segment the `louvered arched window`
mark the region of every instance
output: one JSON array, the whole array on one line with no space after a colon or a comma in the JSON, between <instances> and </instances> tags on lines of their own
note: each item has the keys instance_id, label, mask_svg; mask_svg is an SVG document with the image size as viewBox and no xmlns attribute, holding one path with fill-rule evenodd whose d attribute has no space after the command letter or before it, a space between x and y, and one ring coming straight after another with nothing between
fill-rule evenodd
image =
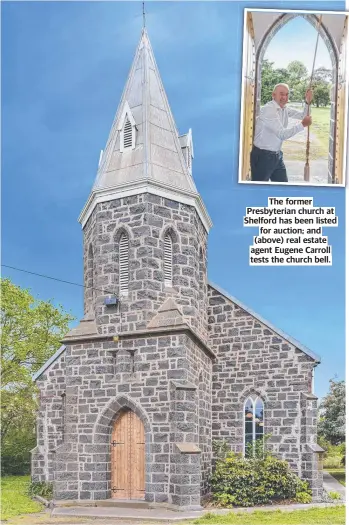
<instances>
[{"instance_id":1,"label":"louvered arched window","mask_svg":"<svg viewBox=\"0 0 349 525\"><path fill-rule=\"evenodd\" d=\"M259 439L263 442L264 432L264 402L258 397L254 399L248 398L244 406L244 452L245 456L255 456L256 452L256 444Z\"/></svg>"},{"instance_id":2,"label":"louvered arched window","mask_svg":"<svg viewBox=\"0 0 349 525\"><path fill-rule=\"evenodd\" d=\"M122 233L119 243L119 281L120 295L124 295L124 296L128 294L129 274L129 240L127 234Z\"/></svg>"},{"instance_id":3,"label":"louvered arched window","mask_svg":"<svg viewBox=\"0 0 349 525\"><path fill-rule=\"evenodd\" d=\"M165 286L172 287L173 269L173 244L172 239L170 233L167 233L164 240L164 274Z\"/></svg>"},{"instance_id":4,"label":"louvered arched window","mask_svg":"<svg viewBox=\"0 0 349 525\"><path fill-rule=\"evenodd\" d=\"M123 131L123 148L124 150L130 148L132 148L133 144L133 132L132 125L128 117L129 116L126 116Z\"/></svg>"}]
</instances>

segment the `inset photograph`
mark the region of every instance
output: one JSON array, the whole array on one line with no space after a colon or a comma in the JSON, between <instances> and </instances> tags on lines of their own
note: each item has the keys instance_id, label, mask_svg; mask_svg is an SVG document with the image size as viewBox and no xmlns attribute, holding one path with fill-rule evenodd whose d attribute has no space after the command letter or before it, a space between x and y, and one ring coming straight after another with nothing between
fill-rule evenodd
<instances>
[{"instance_id":1,"label":"inset photograph","mask_svg":"<svg viewBox=\"0 0 349 525\"><path fill-rule=\"evenodd\" d=\"M241 183L298 184L325 186L344 186L347 136L348 92L348 14L344 12L328 12L246 9L244 15L244 41L243 48L239 178Z\"/></svg>"}]
</instances>

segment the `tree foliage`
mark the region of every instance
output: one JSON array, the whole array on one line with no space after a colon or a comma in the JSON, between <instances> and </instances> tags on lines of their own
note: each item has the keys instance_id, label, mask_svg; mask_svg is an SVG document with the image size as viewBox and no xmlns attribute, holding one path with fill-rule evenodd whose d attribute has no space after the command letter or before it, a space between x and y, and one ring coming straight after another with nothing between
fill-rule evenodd
<instances>
[{"instance_id":1,"label":"tree foliage","mask_svg":"<svg viewBox=\"0 0 349 525\"><path fill-rule=\"evenodd\" d=\"M323 399L320 405L320 418L318 426L318 434L332 445L338 445L345 442L345 382L332 379L330 382L330 391Z\"/></svg>"},{"instance_id":2,"label":"tree foliage","mask_svg":"<svg viewBox=\"0 0 349 525\"><path fill-rule=\"evenodd\" d=\"M285 69L274 69L274 63L268 60L262 60L261 79L262 80L261 87L261 104L264 105L272 99L272 94L274 86L279 83L288 83L289 79L289 72Z\"/></svg>"},{"instance_id":3,"label":"tree foliage","mask_svg":"<svg viewBox=\"0 0 349 525\"><path fill-rule=\"evenodd\" d=\"M29 291L21 288L12 283L9 279L2 279L1 284L1 324L2 328L1 339L2 354L1 359L1 428L2 450L2 473L24 474L29 470L29 452L35 445L36 387L32 380L32 376L53 354L60 347L60 341L65 333L69 330L69 322L73 320L72 316L64 312L61 306L56 307L51 301L35 300Z\"/></svg>"},{"instance_id":4,"label":"tree foliage","mask_svg":"<svg viewBox=\"0 0 349 525\"><path fill-rule=\"evenodd\" d=\"M324 67L318 67L314 72L313 79L315 82L318 81L322 81L327 83L331 83L332 81L332 70Z\"/></svg>"},{"instance_id":5,"label":"tree foliage","mask_svg":"<svg viewBox=\"0 0 349 525\"><path fill-rule=\"evenodd\" d=\"M310 75L305 65L300 61L293 61L289 63L286 69L274 67L274 63L268 60L263 60L261 72L261 104L263 105L272 100L272 94L274 86L279 83L284 83L288 84L290 89L289 98L290 102L302 102L310 82ZM326 68L320 67L314 73L312 85L314 90L314 102L317 107L330 105L330 92L332 76L332 71Z\"/></svg>"},{"instance_id":6,"label":"tree foliage","mask_svg":"<svg viewBox=\"0 0 349 525\"><path fill-rule=\"evenodd\" d=\"M330 103L330 85L325 82L321 80L319 80L313 83L314 102L317 107L324 106L328 106Z\"/></svg>"}]
</instances>

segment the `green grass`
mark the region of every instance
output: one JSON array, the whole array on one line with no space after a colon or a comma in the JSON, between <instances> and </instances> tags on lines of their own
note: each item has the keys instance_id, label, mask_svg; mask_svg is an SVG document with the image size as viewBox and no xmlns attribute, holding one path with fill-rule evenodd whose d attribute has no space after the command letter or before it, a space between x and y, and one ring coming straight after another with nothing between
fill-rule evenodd
<instances>
[{"instance_id":1,"label":"green grass","mask_svg":"<svg viewBox=\"0 0 349 525\"><path fill-rule=\"evenodd\" d=\"M310 132L314 137L310 143L310 160L328 159L330 120L330 107L323 107L317 108L312 106L311 110L312 122L313 122L310 128ZM283 149L285 157L289 160L296 160L305 161L305 143L295 142L291 139L285 141L283 144ZM303 134L306 140L306 130Z\"/></svg>"},{"instance_id":2,"label":"green grass","mask_svg":"<svg viewBox=\"0 0 349 525\"><path fill-rule=\"evenodd\" d=\"M341 483L344 487L346 484L345 470L344 468L338 469L340 468L332 469L327 469L327 468L323 470L325 470Z\"/></svg>"},{"instance_id":3,"label":"green grass","mask_svg":"<svg viewBox=\"0 0 349 525\"><path fill-rule=\"evenodd\" d=\"M9 518L23 514L38 512L42 510L43 506L37 502L33 501L26 493L30 482L30 476L10 476L2 478L1 483L1 519L5 520Z\"/></svg>"},{"instance_id":4,"label":"green grass","mask_svg":"<svg viewBox=\"0 0 349 525\"><path fill-rule=\"evenodd\" d=\"M312 508L304 510L292 511L257 511L250 513L248 512L230 513L223 516L212 513L211 512L196 520L192 523L199 525L208 525L212 524L223 525L309 525L345 525L345 506L340 506L321 508Z\"/></svg>"}]
</instances>

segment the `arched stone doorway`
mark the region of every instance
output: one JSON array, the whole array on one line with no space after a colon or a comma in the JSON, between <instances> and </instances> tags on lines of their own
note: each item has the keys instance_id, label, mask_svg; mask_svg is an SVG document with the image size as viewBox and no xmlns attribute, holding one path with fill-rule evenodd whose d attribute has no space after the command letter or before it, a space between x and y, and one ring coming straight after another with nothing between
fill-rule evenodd
<instances>
[{"instance_id":1,"label":"arched stone doorway","mask_svg":"<svg viewBox=\"0 0 349 525\"><path fill-rule=\"evenodd\" d=\"M328 168L327 183L332 184L342 184L344 179L344 172L345 113L348 90L346 79L346 53L348 25L348 17L344 14L324 14L320 25L318 14L289 12L285 13L269 10L261 11L257 10L245 11L245 21L242 86L241 131L240 164L240 181L250 181L250 152L252 148L255 122L260 110L261 94L261 70L263 58L270 41L282 27L297 16L302 16L313 26L319 29L320 36L323 40L331 57L332 69L332 83L331 96ZM257 25L257 14L261 15Z\"/></svg>"},{"instance_id":2,"label":"arched stone doorway","mask_svg":"<svg viewBox=\"0 0 349 525\"><path fill-rule=\"evenodd\" d=\"M149 502L150 494L151 473L147 470L146 465L150 465L152 461L152 456L150 452L152 441L152 429L147 415L142 406L124 394L111 400L100 413L93 430L92 441L93 452L91 462L95 465L91 473L91 485L95 485L94 490L98 491L98 499L143 499ZM129 474L120 475L121 469L128 468ZM123 489L123 491L113 490L113 486L116 489ZM119 446L111 444L114 442L120 444ZM105 493L101 491L105 485Z\"/></svg>"},{"instance_id":3,"label":"arched stone doorway","mask_svg":"<svg viewBox=\"0 0 349 525\"><path fill-rule=\"evenodd\" d=\"M122 410L118 418L114 421L111 439L111 497L115 499L132 500L144 499L145 493L145 434L143 422L132 410Z\"/></svg>"}]
</instances>

